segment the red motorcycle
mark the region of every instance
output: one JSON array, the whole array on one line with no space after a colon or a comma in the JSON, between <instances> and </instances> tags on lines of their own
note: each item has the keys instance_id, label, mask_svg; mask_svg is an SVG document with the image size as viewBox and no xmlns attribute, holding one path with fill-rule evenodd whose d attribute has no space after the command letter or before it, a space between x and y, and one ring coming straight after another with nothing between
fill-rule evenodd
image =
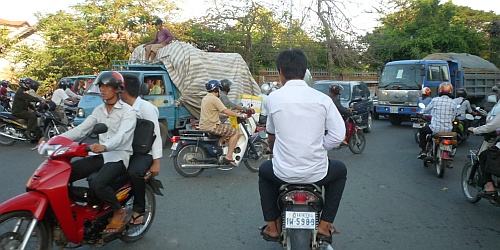
<instances>
[{"instance_id":1,"label":"red motorcycle","mask_svg":"<svg viewBox=\"0 0 500 250\"><path fill-rule=\"evenodd\" d=\"M363 131L357 124L361 123L362 119L360 115L352 115L347 119L346 124L346 133L345 142L347 143L342 143L337 149L347 146L351 151L351 152L355 154L359 154L363 152L366 145L366 139Z\"/></svg>"},{"instance_id":2,"label":"red motorcycle","mask_svg":"<svg viewBox=\"0 0 500 250\"><path fill-rule=\"evenodd\" d=\"M73 141L57 135L39 146L39 153L48 157L37 169L28 181L26 187L27 192L10 199L0 205L0 249L52 249L53 241L60 248L73 248L84 245L88 245L92 247L100 247L113 240L120 239L126 242L133 242L141 239L150 228L154 218L156 205L155 194L162 195L159 188L163 188L161 182L150 176L147 177L146 194L146 210L144 214L144 223L140 225L127 225L124 231L111 234L102 234L113 214L113 210L106 204L98 200L89 188L74 186L68 183L71 171L70 162L73 157L86 157L90 149L86 143ZM131 186L126 174L117 179L113 187L116 191L116 196L126 211L128 222L132 215L133 195L131 195ZM90 135L85 138L104 133L108 130L105 124L97 124Z\"/></svg>"}]
</instances>

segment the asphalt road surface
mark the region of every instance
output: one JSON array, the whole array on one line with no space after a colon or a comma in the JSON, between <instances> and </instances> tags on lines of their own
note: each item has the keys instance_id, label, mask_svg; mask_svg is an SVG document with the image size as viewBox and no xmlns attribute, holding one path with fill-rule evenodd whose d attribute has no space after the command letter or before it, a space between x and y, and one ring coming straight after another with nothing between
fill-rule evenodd
<instances>
[{"instance_id":1,"label":"asphalt road surface","mask_svg":"<svg viewBox=\"0 0 500 250\"><path fill-rule=\"evenodd\" d=\"M367 146L363 154L353 155L348 148L331 151L329 155L346 163L348 170L348 181L337 217L333 225L342 233L334 236L334 249L498 249L500 245L500 209L483 200L475 204L468 203L463 196L460 184L461 170L466 161L469 150L477 148L481 142L481 137L473 137L460 147L454 160L454 168L446 171L444 178L438 179L433 168L425 168L417 156L419 149L414 139L414 132L409 122L395 127L383 119L374 122L372 133L366 134ZM206 170L196 178L184 178L174 170L169 148L165 148L161 164L162 170L159 178L165 186L164 196L157 197L157 213L151 229L143 239L133 244L127 244L118 240L101 249L279 249L279 244L264 241L259 234L258 227L264 224L260 208L258 189L258 176L243 167L230 171ZM0 147L0 202L23 192L27 180L44 158L31 151L28 143L19 142L10 147Z\"/></svg>"}]
</instances>

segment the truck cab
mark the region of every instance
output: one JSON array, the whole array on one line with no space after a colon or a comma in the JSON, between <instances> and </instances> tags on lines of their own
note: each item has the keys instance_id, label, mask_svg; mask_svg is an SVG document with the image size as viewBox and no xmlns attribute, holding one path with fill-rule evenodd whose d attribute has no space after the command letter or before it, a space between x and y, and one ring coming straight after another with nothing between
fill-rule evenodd
<instances>
[{"instance_id":1,"label":"truck cab","mask_svg":"<svg viewBox=\"0 0 500 250\"><path fill-rule=\"evenodd\" d=\"M131 74L137 76L142 84L147 84L148 80L153 82L161 91L141 96L141 98L150 102L158 108L159 114L159 121L162 141L164 145L170 136L172 131L185 127L189 120L193 117L189 111L182 105L177 102L180 94L171 79L163 64L152 65L136 64L138 65L131 64L127 61L114 61L114 69L123 74ZM92 83L87 90L79 103L74 124L79 125L91 114L94 108L103 103L98 86Z\"/></svg>"}]
</instances>

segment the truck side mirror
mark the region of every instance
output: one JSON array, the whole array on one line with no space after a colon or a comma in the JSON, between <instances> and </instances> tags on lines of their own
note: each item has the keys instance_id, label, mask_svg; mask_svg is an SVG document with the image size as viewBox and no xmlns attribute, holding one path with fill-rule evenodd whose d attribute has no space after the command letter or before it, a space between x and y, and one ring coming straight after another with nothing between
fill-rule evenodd
<instances>
[{"instance_id":1,"label":"truck side mirror","mask_svg":"<svg viewBox=\"0 0 500 250\"><path fill-rule=\"evenodd\" d=\"M148 95L150 90L150 88L148 84L146 83L142 83L140 87L140 94L143 95Z\"/></svg>"},{"instance_id":2,"label":"truck side mirror","mask_svg":"<svg viewBox=\"0 0 500 250\"><path fill-rule=\"evenodd\" d=\"M426 66L422 65L420 67L420 76L425 76L425 67Z\"/></svg>"}]
</instances>

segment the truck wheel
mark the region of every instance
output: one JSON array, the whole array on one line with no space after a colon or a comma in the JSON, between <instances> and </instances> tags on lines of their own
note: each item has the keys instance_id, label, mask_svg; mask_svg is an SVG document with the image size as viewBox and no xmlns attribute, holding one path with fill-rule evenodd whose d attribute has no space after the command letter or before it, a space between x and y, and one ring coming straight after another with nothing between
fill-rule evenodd
<instances>
[{"instance_id":1,"label":"truck wheel","mask_svg":"<svg viewBox=\"0 0 500 250\"><path fill-rule=\"evenodd\" d=\"M373 116L373 117L375 120L379 120L379 114L374 111Z\"/></svg>"},{"instance_id":2,"label":"truck wheel","mask_svg":"<svg viewBox=\"0 0 500 250\"><path fill-rule=\"evenodd\" d=\"M399 125L401 124L403 120L401 116L397 115L389 115L389 120L392 125Z\"/></svg>"}]
</instances>

